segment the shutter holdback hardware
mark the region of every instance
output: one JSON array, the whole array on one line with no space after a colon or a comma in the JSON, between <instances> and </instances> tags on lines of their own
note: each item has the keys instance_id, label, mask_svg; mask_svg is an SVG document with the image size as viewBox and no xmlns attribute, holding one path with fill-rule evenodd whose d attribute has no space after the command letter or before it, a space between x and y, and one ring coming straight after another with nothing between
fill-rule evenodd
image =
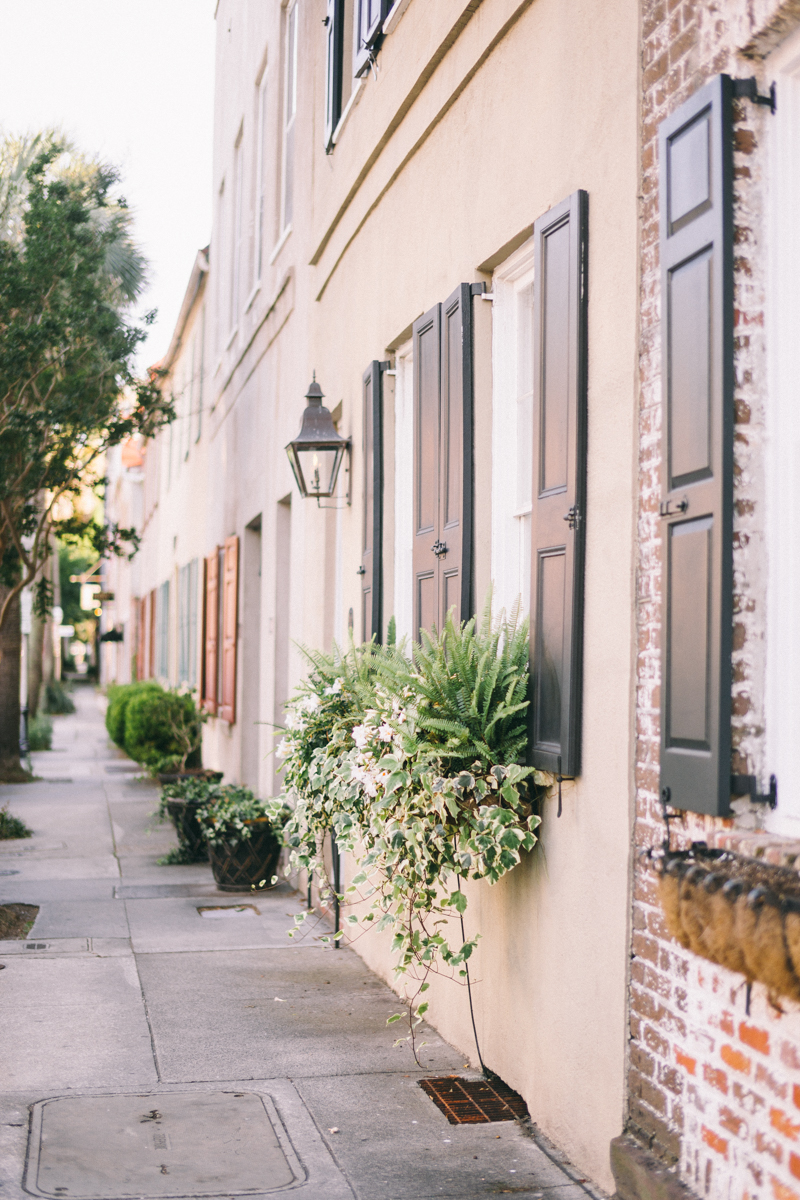
<instances>
[{"instance_id":1,"label":"shutter holdback hardware","mask_svg":"<svg viewBox=\"0 0 800 1200\"><path fill-rule=\"evenodd\" d=\"M774 116L777 107L776 84L772 82L768 95L759 94L755 76L749 78L732 80L732 93L734 98L745 98L757 105L768 107Z\"/></svg>"},{"instance_id":2,"label":"shutter holdback hardware","mask_svg":"<svg viewBox=\"0 0 800 1200\"><path fill-rule=\"evenodd\" d=\"M732 775L730 782L731 795L748 796L752 804L764 804L772 810L777 809L777 779L775 774L770 774L769 779L769 790L765 793L758 793L757 788L757 777L753 775Z\"/></svg>"},{"instance_id":3,"label":"shutter holdback hardware","mask_svg":"<svg viewBox=\"0 0 800 1200\"><path fill-rule=\"evenodd\" d=\"M436 557L444 556L448 553L448 548L447 544L437 539L431 548L432 551Z\"/></svg>"},{"instance_id":4,"label":"shutter holdback hardware","mask_svg":"<svg viewBox=\"0 0 800 1200\"><path fill-rule=\"evenodd\" d=\"M580 525L582 517L579 508L575 505L573 505L564 516L563 520L568 523L568 527L572 530L576 530Z\"/></svg>"},{"instance_id":5,"label":"shutter holdback hardware","mask_svg":"<svg viewBox=\"0 0 800 1200\"><path fill-rule=\"evenodd\" d=\"M659 514L660 518L667 518L678 514L687 512L689 507L689 501L686 495L680 502L676 503L674 509L670 506L674 503L670 500L662 501L659 506Z\"/></svg>"}]
</instances>

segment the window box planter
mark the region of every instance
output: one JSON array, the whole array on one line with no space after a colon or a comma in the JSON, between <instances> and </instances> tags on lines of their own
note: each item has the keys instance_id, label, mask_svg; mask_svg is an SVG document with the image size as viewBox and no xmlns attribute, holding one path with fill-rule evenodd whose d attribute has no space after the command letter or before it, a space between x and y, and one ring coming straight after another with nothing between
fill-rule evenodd
<instances>
[{"instance_id":1,"label":"window box planter","mask_svg":"<svg viewBox=\"0 0 800 1200\"><path fill-rule=\"evenodd\" d=\"M748 982L759 981L774 994L800 1001L800 875L795 870L747 858L730 851L709 849L704 843L694 843L688 851L672 851L650 859L658 875L659 897L670 934L683 946L701 957L744 975Z\"/></svg>"}]
</instances>

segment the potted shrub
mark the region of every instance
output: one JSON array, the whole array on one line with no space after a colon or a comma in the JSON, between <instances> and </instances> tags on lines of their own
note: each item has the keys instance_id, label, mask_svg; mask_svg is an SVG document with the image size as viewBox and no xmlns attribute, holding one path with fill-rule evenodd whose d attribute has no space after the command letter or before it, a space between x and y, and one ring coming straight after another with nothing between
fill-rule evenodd
<instances>
[{"instance_id":1,"label":"potted shrub","mask_svg":"<svg viewBox=\"0 0 800 1200\"><path fill-rule=\"evenodd\" d=\"M197 818L198 809L202 806L208 807L217 801L219 794L218 779L210 780L193 776L177 778L162 788L159 807L159 817L171 819L180 845L158 861L163 865L169 865L207 861L208 855L203 829ZM222 772L210 773L221 777Z\"/></svg>"},{"instance_id":2,"label":"potted shrub","mask_svg":"<svg viewBox=\"0 0 800 1200\"><path fill-rule=\"evenodd\" d=\"M125 750L131 758L147 767L155 775L166 772L185 773L187 768L200 767L201 729L205 714L199 713L191 692L148 687L129 698L125 712Z\"/></svg>"},{"instance_id":3,"label":"potted shrub","mask_svg":"<svg viewBox=\"0 0 800 1200\"><path fill-rule=\"evenodd\" d=\"M126 713L129 702L136 696L148 690L158 692L162 690L158 683L150 680L118 685L110 685L107 690L108 703L105 718L106 727L110 738L121 749L125 749Z\"/></svg>"},{"instance_id":4,"label":"potted shrub","mask_svg":"<svg viewBox=\"0 0 800 1200\"><path fill-rule=\"evenodd\" d=\"M289 808L280 800L260 800L247 788L228 785L212 789L208 803L197 808L197 819L203 830L214 877L218 887L224 891L239 891L272 886L283 843L283 829L291 814Z\"/></svg>"}]
</instances>

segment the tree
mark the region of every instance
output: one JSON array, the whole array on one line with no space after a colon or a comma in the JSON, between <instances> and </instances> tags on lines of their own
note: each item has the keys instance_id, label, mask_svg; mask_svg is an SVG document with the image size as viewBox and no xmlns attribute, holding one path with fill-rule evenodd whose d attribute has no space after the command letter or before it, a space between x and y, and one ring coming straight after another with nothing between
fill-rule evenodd
<instances>
[{"instance_id":1,"label":"tree","mask_svg":"<svg viewBox=\"0 0 800 1200\"><path fill-rule=\"evenodd\" d=\"M145 279L144 261L130 239L131 218L123 199L111 195L118 178L116 171L77 155L66 143L46 134L37 142L7 141L0 145L0 673L5 681L18 634L7 632L8 623L19 624L18 593L33 584L37 610L47 609L52 589L42 568L50 555L53 537L89 540L98 558L109 553L131 554L137 547L136 531L98 523L85 504L86 488L101 492L103 454L136 432L148 437L175 415L170 401L160 392L157 378L138 379L134 366L135 354L146 334L147 318L138 323L126 311ZM0 772L18 770L18 703L13 703L13 685L0 688ZM23 173L19 161L31 159Z\"/></svg>"}]
</instances>

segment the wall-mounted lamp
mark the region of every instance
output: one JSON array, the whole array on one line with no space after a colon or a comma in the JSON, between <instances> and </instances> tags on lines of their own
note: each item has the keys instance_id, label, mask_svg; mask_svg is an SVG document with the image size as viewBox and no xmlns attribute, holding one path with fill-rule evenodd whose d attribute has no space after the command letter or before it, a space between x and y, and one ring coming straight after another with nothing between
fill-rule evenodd
<instances>
[{"instance_id":1,"label":"wall-mounted lamp","mask_svg":"<svg viewBox=\"0 0 800 1200\"><path fill-rule=\"evenodd\" d=\"M302 496L319 499L332 497L335 491L338 474L345 452L350 450L350 440L341 437L334 426L330 411L322 405L323 392L314 375L305 398L309 401L303 415L300 433L285 448L297 483Z\"/></svg>"}]
</instances>

